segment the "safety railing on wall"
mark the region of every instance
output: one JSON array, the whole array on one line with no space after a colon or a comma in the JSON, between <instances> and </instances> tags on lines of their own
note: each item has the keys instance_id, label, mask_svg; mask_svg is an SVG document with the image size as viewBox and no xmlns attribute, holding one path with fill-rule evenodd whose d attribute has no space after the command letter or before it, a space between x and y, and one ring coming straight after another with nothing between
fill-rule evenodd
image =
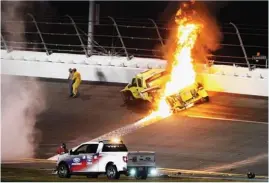
<instances>
[{"instance_id":1,"label":"safety railing on wall","mask_svg":"<svg viewBox=\"0 0 269 183\"><path fill-rule=\"evenodd\" d=\"M2 19L1 42L1 48L8 51L17 50L39 51L51 54L61 52L67 53L84 54L88 57L92 55L126 56L130 60L132 57L163 58L162 48L168 39L169 32L173 29L165 27L165 24L151 19L130 20L118 19L111 17L103 18L98 22L91 22L94 26L94 37L89 41L87 32L88 26L88 22L83 22L77 17L72 18L71 16L67 15L60 20L56 20L52 18L48 20L36 20L32 14L28 14L24 21L10 20ZM224 40L220 45L222 48L214 53L207 56L211 63L218 64L242 66L247 67L250 69L254 66L259 67L268 68L267 58L268 42L261 46L261 42L268 39L268 35L267 28L260 28L244 25L231 23L225 24L221 27ZM266 59L257 63L257 56L254 60L251 56L256 54L259 51L262 55L266 54ZM257 44L253 43L253 37L259 38ZM252 44L247 43L250 36ZM16 23L16 29L11 25ZM18 26L22 28L17 30Z\"/></svg>"}]
</instances>

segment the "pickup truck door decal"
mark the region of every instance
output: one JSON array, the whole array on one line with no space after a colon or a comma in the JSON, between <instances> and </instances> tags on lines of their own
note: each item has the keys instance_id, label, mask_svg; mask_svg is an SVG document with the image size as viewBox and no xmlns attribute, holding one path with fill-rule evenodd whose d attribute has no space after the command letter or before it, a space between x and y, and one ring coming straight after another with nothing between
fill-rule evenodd
<instances>
[{"instance_id":1,"label":"pickup truck door decal","mask_svg":"<svg viewBox=\"0 0 269 183\"><path fill-rule=\"evenodd\" d=\"M101 157L97 155L99 154L93 153L86 153L84 154L76 155L71 158L71 168L70 168L72 172L94 172L98 171L98 163L100 158Z\"/></svg>"}]
</instances>

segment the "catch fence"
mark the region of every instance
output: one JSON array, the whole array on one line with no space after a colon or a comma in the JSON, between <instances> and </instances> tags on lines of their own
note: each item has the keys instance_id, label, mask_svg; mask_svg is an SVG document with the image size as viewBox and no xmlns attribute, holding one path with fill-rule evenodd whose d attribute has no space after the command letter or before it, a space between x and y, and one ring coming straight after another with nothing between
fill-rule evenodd
<instances>
[{"instance_id":1,"label":"catch fence","mask_svg":"<svg viewBox=\"0 0 269 183\"><path fill-rule=\"evenodd\" d=\"M136 57L156 58L163 59L162 47L167 43L169 33L172 29L167 26L167 22L154 21L153 19L135 19L131 20L127 19L108 17L102 18L97 22L88 22L85 18L77 17L72 17L67 15L63 17L46 17L41 20L36 20L32 14L27 14L23 21L15 20L8 20L2 19L1 42L1 49L6 49L7 51L18 50L22 50L46 52L47 54L60 53L65 53L84 54L88 57L92 55L125 56L129 59ZM214 64L235 65L247 67L251 68L254 64L257 67L268 68L267 58L268 56L268 31L267 27L256 26L228 23L221 26L222 33L224 37L220 47L222 48L207 56L209 60L214 61ZM257 62L257 58L253 59L257 52L260 52L262 56L266 56L266 59L261 59ZM88 29L89 25L93 25L93 31L88 35Z\"/></svg>"}]
</instances>

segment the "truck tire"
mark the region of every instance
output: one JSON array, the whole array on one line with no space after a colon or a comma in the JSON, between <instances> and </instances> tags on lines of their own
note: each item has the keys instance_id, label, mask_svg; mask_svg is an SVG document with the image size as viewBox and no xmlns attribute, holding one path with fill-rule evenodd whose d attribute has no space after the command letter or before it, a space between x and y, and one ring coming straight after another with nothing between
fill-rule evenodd
<instances>
[{"instance_id":1,"label":"truck tire","mask_svg":"<svg viewBox=\"0 0 269 183\"><path fill-rule=\"evenodd\" d=\"M146 170L143 171L139 172L138 172L135 177L137 179L143 179L143 180L147 179L148 174Z\"/></svg>"},{"instance_id":2,"label":"truck tire","mask_svg":"<svg viewBox=\"0 0 269 183\"><path fill-rule=\"evenodd\" d=\"M68 166L64 163L62 163L58 166L57 171L57 173L60 178L70 178L71 176Z\"/></svg>"},{"instance_id":3,"label":"truck tire","mask_svg":"<svg viewBox=\"0 0 269 183\"><path fill-rule=\"evenodd\" d=\"M207 97L204 97L200 100L203 102L209 102L209 96L205 96Z\"/></svg>"},{"instance_id":4,"label":"truck tire","mask_svg":"<svg viewBox=\"0 0 269 183\"><path fill-rule=\"evenodd\" d=\"M106 174L108 179L119 179L120 178L120 174L117 170L116 166L112 164L111 164L107 166L106 170Z\"/></svg>"},{"instance_id":5,"label":"truck tire","mask_svg":"<svg viewBox=\"0 0 269 183\"><path fill-rule=\"evenodd\" d=\"M134 100L134 98L131 92L129 91L123 93L124 97L124 102L128 104L132 101Z\"/></svg>"}]
</instances>

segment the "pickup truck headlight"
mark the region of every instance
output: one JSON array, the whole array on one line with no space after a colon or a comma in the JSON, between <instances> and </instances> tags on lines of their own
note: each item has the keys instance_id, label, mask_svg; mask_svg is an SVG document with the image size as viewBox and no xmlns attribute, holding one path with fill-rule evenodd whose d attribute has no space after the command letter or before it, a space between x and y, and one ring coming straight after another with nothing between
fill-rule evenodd
<instances>
[{"instance_id":1,"label":"pickup truck headlight","mask_svg":"<svg viewBox=\"0 0 269 183\"><path fill-rule=\"evenodd\" d=\"M152 168L150 171L150 175L156 176L157 174L157 169L156 168Z\"/></svg>"},{"instance_id":2,"label":"pickup truck headlight","mask_svg":"<svg viewBox=\"0 0 269 183\"><path fill-rule=\"evenodd\" d=\"M130 171L130 175L133 176L136 174L136 169L132 168Z\"/></svg>"}]
</instances>

